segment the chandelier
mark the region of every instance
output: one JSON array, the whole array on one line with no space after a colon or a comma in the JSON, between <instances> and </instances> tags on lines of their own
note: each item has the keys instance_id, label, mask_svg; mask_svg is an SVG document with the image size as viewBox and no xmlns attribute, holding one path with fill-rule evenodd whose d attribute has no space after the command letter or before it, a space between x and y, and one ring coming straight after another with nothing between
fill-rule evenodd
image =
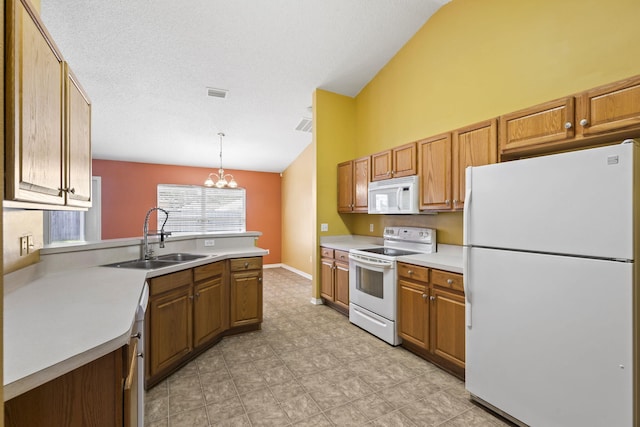
<instances>
[{"instance_id":1,"label":"chandelier","mask_svg":"<svg viewBox=\"0 0 640 427\"><path fill-rule=\"evenodd\" d=\"M217 134L220 138L220 167L217 174L215 173L210 173L204 183L205 187L212 187L223 188L227 187L232 188L236 188L238 185L234 178L232 174L226 174L222 166L222 140L225 134L221 132Z\"/></svg>"}]
</instances>

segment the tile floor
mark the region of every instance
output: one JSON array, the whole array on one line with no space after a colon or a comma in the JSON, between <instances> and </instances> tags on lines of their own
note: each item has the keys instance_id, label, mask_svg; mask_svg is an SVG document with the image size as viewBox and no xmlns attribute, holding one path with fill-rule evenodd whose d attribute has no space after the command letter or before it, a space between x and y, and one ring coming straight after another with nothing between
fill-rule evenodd
<instances>
[{"instance_id":1,"label":"tile floor","mask_svg":"<svg viewBox=\"0 0 640 427\"><path fill-rule=\"evenodd\" d=\"M357 426L504 426L508 425L469 401L462 382L429 363L399 347L393 347L350 324L346 317L325 306L317 306L310 303L311 281L284 269L264 269L264 320L261 331L227 337L176 373L146 393L145 426Z\"/></svg>"}]
</instances>

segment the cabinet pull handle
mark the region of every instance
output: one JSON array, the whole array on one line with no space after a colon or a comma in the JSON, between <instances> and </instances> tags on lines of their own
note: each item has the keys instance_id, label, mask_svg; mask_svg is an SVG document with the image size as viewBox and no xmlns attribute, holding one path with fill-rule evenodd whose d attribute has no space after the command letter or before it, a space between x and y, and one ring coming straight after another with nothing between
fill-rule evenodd
<instances>
[{"instance_id":1,"label":"cabinet pull handle","mask_svg":"<svg viewBox=\"0 0 640 427\"><path fill-rule=\"evenodd\" d=\"M71 187L73 188L68 188L66 191L72 194L75 194L75 188Z\"/></svg>"},{"instance_id":2,"label":"cabinet pull handle","mask_svg":"<svg viewBox=\"0 0 640 427\"><path fill-rule=\"evenodd\" d=\"M141 352L137 354L137 357L142 358L144 358L144 353Z\"/></svg>"},{"instance_id":3,"label":"cabinet pull handle","mask_svg":"<svg viewBox=\"0 0 640 427\"><path fill-rule=\"evenodd\" d=\"M129 338L135 339L139 339L141 338L141 334L142 333L138 332L134 334Z\"/></svg>"},{"instance_id":4,"label":"cabinet pull handle","mask_svg":"<svg viewBox=\"0 0 640 427\"><path fill-rule=\"evenodd\" d=\"M583 118L584 119L581 119L579 123L580 123L581 126L586 127L588 124L588 120Z\"/></svg>"},{"instance_id":5,"label":"cabinet pull handle","mask_svg":"<svg viewBox=\"0 0 640 427\"><path fill-rule=\"evenodd\" d=\"M447 284L451 285L453 282L453 280L451 279L447 279Z\"/></svg>"},{"instance_id":6,"label":"cabinet pull handle","mask_svg":"<svg viewBox=\"0 0 640 427\"><path fill-rule=\"evenodd\" d=\"M564 125L565 129L571 129L573 125L572 124L571 122L566 122Z\"/></svg>"}]
</instances>

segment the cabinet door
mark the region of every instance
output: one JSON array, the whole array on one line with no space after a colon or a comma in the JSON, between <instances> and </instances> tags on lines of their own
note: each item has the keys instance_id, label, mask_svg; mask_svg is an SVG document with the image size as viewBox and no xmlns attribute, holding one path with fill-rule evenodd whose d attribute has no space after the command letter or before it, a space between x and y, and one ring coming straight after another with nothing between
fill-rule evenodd
<instances>
[{"instance_id":1,"label":"cabinet door","mask_svg":"<svg viewBox=\"0 0 640 427\"><path fill-rule=\"evenodd\" d=\"M6 199L61 205L65 203L63 188L63 85L64 85L62 56L58 50L34 11L29 9L27 1L13 0L7 2L7 26L6 99L7 119L5 124L6 140Z\"/></svg>"},{"instance_id":2,"label":"cabinet door","mask_svg":"<svg viewBox=\"0 0 640 427\"><path fill-rule=\"evenodd\" d=\"M557 142L563 142L573 138L575 128L574 123L575 103L574 96L569 96L505 115L500 117L500 153L503 158L515 157L519 155L539 151L548 150L550 145L558 145Z\"/></svg>"},{"instance_id":3,"label":"cabinet door","mask_svg":"<svg viewBox=\"0 0 640 427\"><path fill-rule=\"evenodd\" d=\"M420 209L447 210L452 208L451 183L451 134L447 134L441 135L418 142L418 158L420 181Z\"/></svg>"},{"instance_id":4,"label":"cabinet door","mask_svg":"<svg viewBox=\"0 0 640 427\"><path fill-rule=\"evenodd\" d=\"M392 178L392 151L388 150L383 152L378 153L371 156L372 169L371 176L371 181L377 181Z\"/></svg>"},{"instance_id":5,"label":"cabinet door","mask_svg":"<svg viewBox=\"0 0 640 427\"><path fill-rule=\"evenodd\" d=\"M345 263L337 262L335 264L334 286L335 292L335 302L347 309L349 308L349 265Z\"/></svg>"},{"instance_id":6,"label":"cabinet door","mask_svg":"<svg viewBox=\"0 0 640 427\"><path fill-rule=\"evenodd\" d=\"M331 301L334 301L334 259L323 258L321 261L321 267L320 276L321 286L320 291L322 297Z\"/></svg>"},{"instance_id":7,"label":"cabinet door","mask_svg":"<svg viewBox=\"0 0 640 427\"><path fill-rule=\"evenodd\" d=\"M593 89L580 95L578 99L578 111L576 115L577 132L585 137L620 130L640 127L640 75L636 77Z\"/></svg>"},{"instance_id":8,"label":"cabinet door","mask_svg":"<svg viewBox=\"0 0 640 427\"><path fill-rule=\"evenodd\" d=\"M392 178L415 175L417 172L417 157L416 142L397 147L392 150L393 163L392 168Z\"/></svg>"},{"instance_id":9,"label":"cabinet door","mask_svg":"<svg viewBox=\"0 0 640 427\"><path fill-rule=\"evenodd\" d=\"M68 206L91 207L91 104L88 97L80 85L77 79L67 65L65 66L66 84L66 182L65 188Z\"/></svg>"},{"instance_id":10,"label":"cabinet door","mask_svg":"<svg viewBox=\"0 0 640 427\"><path fill-rule=\"evenodd\" d=\"M370 169L369 165L370 157L367 156L353 161L353 212L368 212L368 186L370 179Z\"/></svg>"},{"instance_id":11,"label":"cabinet door","mask_svg":"<svg viewBox=\"0 0 640 427\"><path fill-rule=\"evenodd\" d=\"M343 213L348 213L352 212L353 206L353 162L351 161L339 163L337 171L338 175L338 212Z\"/></svg>"},{"instance_id":12,"label":"cabinet door","mask_svg":"<svg viewBox=\"0 0 640 427\"><path fill-rule=\"evenodd\" d=\"M194 349L209 342L227 329L227 325L228 317L226 309L228 305L222 275L199 283L194 286Z\"/></svg>"},{"instance_id":13,"label":"cabinet door","mask_svg":"<svg viewBox=\"0 0 640 427\"><path fill-rule=\"evenodd\" d=\"M429 315L428 290L426 286L403 280L398 280L398 335L405 340L426 350L429 350L429 327L428 329Z\"/></svg>"},{"instance_id":14,"label":"cabinet door","mask_svg":"<svg viewBox=\"0 0 640 427\"><path fill-rule=\"evenodd\" d=\"M262 323L262 275L261 271L247 271L249 272L231 273L231 319L230 326L233 327L259 323Z\"/></svg>"},{"instance_id":15,"label":"cabinet door","mask_svg":"<svg viewBox=\"0 0 640 427\"><path fill-rule=\"evenodd\" d=\"M478 166L495 163L497 162L497 127L496 120L492 119L478 124L454 131L452 140L453 146L453 209L462 209L464 204L465 190L465 169L469 166Z\"/></svg>"},{"instance_id":16,"label":"cabinet door","mask_svg":"<svg viewBox=\"0 0 640 427\"><path fill-rule=\"evenodd\" d=\"M463 368L465 367L465 301L463 295L436 288L432 288L431 328L431 335L432 339L431 346L433 353Z\"/></svg>"},{"instance_id":17,"label":"cabinet door","mask_svg":"<svg viewBox=\"0 0 640 427\"><path fill-rule=\"evenodd\" d=\"M192 299L191 286L186 286L156 297L151 297L149 305L149 331L148 335L150 348L150 357L145 358L149 361L149 375L153 376L164 369L172 366L192 350Z\"/></svg>"}]
</instances>

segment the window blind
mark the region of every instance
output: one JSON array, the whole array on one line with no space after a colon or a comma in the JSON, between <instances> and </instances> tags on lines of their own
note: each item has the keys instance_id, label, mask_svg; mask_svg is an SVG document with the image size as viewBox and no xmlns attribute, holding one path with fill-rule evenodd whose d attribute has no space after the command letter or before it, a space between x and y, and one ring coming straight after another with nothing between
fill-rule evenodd
<instances>
[{"instance_id":1,"label":"window blind","mask_svg":"<svg viewBox=\"0 0 640 427\"><path fill-rule=\"evenodd\" d=\"M213 188L197 186L166 184L157 184L157 205L170 213L164 228L172 233L217 232L246 232L246 189ZM158 212L158 226L161 226L165 214Z\"/></svg>"}]
</instances>

